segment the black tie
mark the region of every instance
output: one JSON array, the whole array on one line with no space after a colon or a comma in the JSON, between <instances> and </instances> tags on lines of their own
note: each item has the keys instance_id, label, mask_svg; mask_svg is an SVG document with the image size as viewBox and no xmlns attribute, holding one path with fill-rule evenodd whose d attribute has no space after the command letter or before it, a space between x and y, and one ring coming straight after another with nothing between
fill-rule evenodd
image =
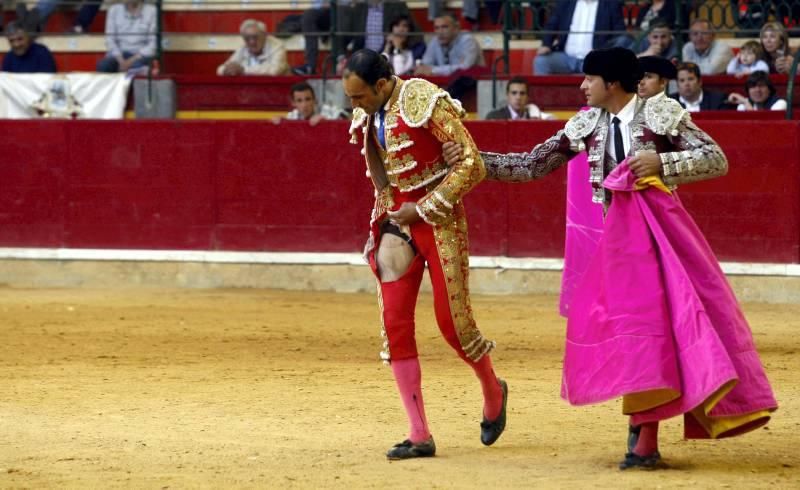
<instances>
[{"instance_id":1,"label":"black tie","mask_svg":"<svg viewBox=\"0 0 800 490\"><path fill-rule=\"evenodd\" d=\"M623 141L622 136L620 128L620 120L616 117L612 118L612 123L614 127L614 150L617 163L623 162L625 156Z\"/></svg>"}]
</instances>

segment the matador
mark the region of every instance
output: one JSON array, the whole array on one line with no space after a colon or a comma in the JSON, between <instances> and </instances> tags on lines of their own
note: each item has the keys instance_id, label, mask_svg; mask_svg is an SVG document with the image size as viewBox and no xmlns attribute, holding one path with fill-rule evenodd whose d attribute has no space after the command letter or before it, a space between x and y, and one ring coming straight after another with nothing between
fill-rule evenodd
<instances>
[{"instance_id":1,"label":"matador","mask_svg":"<svg viewBox=\"0 0 800 490\"><path fill-rule=\"evenodd\" d=\"M507 384L495 375L489 354L495 344L481 334L473 317L468 285L469 252L466 217L462 197L484 179L485 168L475 145L461 120L465 113L459 103L438 87L422 79L403 80L393 75L391 67L384 57L370 50L360 50L350 58L343 76L344 89L354 108L353 119L350 127L351 143L360 144L375 194L365 255L377 279L384 342L381 357L391 366L410 425L409 437L386 452L389 460L433 456L436 450L426 419L421 389L421 373L415 336L415 306L424 271L427 265L432 286L436 321L445 340L474 371L481 383L484 399L481 440L484 445L493 444L504 430L506 421ZM442 155L442 143L450 141L465 146L466 157L454 165L448 165Z\"/></svg>"}]
</instances>

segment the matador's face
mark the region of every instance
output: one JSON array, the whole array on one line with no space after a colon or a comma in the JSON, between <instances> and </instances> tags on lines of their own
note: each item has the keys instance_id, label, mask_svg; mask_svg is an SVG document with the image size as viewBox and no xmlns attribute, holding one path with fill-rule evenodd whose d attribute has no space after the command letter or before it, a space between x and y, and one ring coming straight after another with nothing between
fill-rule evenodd
<instances>
[{"instance_id":1,"label":"matador's face","mask_svg":"<svg viewBox=\"0 0 800 490\"><path fill-rule=\"evenodd\" d=\"M637 87L637 93L640 97L645 99L664 92L668 80L663 78L657 74L649 72L645 72Z\"/></svg>"},{"instance_id":2,"label":"matador's face","mask_svg":"<svg viewBox=\"0 0 800 490\"><path fill-rule=\"evenodd\" d=\"M584 79L580 87L583 90L586 97L587 105L594 107L603 107L609 96L608 88L606 83L602 77L597 75L590 75L586 74Z\"/></svg>"},{"instance_id":3,"label":"matador's face","mask_svg":"<svg viewBox=\"0 0 800 490\"><path fill-rule=\"evenodd\" d=\"M374 87L368 84L356 74L352 73L345 73L343 80L343 86L345 94L350 100L353 108L360 108L370 115L377 113L386 102L383 92L386 84L389 80L379 79Z\"/></svg>"}]
</instances>

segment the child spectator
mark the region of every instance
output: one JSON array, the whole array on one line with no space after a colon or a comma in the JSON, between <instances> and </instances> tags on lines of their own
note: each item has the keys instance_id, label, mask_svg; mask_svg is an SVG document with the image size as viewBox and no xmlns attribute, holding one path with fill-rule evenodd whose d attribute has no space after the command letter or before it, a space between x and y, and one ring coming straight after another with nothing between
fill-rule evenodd
<instances>
[{"instance_id":1,"label":"child spectator","mask_svg":"<svg viewBox=\"0 0 800 490\"><path fill-rule=\"evenodd\" d=\"M769 65L762 59L764 52L760 42L752 40L742 45L737 56L731 59L726 70L727 74L733 75L737 78L741 78L749 75L757 71L762 71L769 74Z\"/></svg>"}]
</instances>

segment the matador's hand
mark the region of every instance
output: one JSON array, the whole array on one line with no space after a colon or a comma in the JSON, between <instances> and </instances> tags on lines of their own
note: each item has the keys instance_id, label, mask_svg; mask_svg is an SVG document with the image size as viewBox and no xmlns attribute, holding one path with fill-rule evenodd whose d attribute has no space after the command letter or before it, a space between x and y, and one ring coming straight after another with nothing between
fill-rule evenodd
<instances>
[{"instance_id":1,"label":"matador's hand","mask_svg":"<svg viewBox=\"0 0 800 490\"><path fill-rule=\"evenodd\" d=\"M464 156L463 152L463 148L460 144L453 142L445 142L442 147L442 153L445 160L448 166L453 166L463 160Z\"/></svg>"},{"instance_id":2,"label":"matador's hand","mask_svg":"<svg viewBox=\"0 0 800 490\"><path fill-rule=\"evenodd\" d=\"M388 211L387 214L389 216L390 222L398 226L410 225L421 219L416 209L416 203L408 202L402 204L400 208L396 211Z\"/></svg>"},{"instance_id":3,"label":"matador's hand","mask_svg":"<svg viewBox=\"0 0 800 490\"><path fill-rule=\"evenodd\" d=\"M653 152L643 152L636 155L628 160L628 165L631 170L637 177L641 178L660 174L661 160L658 154Z\"/></svg>"}]
</instances>

